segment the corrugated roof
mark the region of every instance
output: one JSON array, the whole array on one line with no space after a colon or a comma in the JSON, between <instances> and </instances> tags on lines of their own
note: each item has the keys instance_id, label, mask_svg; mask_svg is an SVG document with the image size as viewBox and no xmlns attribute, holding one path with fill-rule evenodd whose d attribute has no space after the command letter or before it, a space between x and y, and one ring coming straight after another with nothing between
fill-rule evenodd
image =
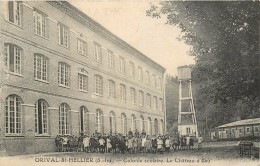
<instances>
[{"instance_id":1,"label":"corrugated roof","mask_svg":"<svg viewBox=\"0 0 260 166\"><path fill-rule=\"evenodd\" d=\"M216 127L217 128L222 128L236 126L249 125L256 124L260 124L260 118L256 118L252 119L249 119L241 120L229 123Z\"/></svg>"}]
</instances>

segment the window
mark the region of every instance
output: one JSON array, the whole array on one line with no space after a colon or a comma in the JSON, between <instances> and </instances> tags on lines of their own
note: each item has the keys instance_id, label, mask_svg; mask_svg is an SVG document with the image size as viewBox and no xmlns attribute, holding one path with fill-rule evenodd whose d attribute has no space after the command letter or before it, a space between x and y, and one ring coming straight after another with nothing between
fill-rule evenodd
<instances>
[{"instance_id":1,"label":"window","mask_svg":"<svg viewBox=\"0 0 260 166\"><path fill-rule=\"evenodd\" d=\"M144 117L142 116L140 116L140 131L141 131L145 130Z\"/></svg>"},{"instance_id":2,"label":"window","mask_svg":"<svg viewBox=\"0 0 260 166\"><path fill-rule=\"evenodd\" d=\"M109 98L115 99L115 82L111 80L109 80L108 84L109 82L109 93L108 91Z\"/></svg>"},{"instance_id":3,"label":"window","mask_svg":"<svg viewBox=\"0 0 260 166\"><path fill-rule=\"evenodd\" d=\"M248 126L246 129L247 132L250 132L250 128Z\"/></svg>"},{"instance_id":4,"label":"window","mask_svg":"<svg viewBox=\"0 0 260 166\"><path fill-rule=\"evenodd\" d=\"M64 25L59 23L58 25L58 29L59 33L58 32L59 38L59 44L65 47L69 48L69 29L68 27Z\"/></svg>"},{"instance_id":5,"label":"window","mask_svg":"<svg viewBox=\"0 0 260 166\"><path fill-rule=\"evenodd\" d=\"M155 133L153 134L158 135L158 120L156 118L154 121L154 131Z\"/></svg>"},{"instance_id":6,"label":"window","mask_svg":"<svg viewBox=\"0 0 260 166\"><path fill-rule=\"evenodd\" d=\"M190 134L191 132L189 127L187 127L186 130L186 134Z\"/></svg>"},{"instance_id":7,"label":"window","mask_svg":"<svg viewBox=\"0 0 260 166\"><path fill-rule=\"evenodd\" d=\"M161 118L160 125L160 134L163 134L164 132L164 122Z\"/></svg>"},{"instance_id":8,"label":"window","mask_svg":"<svg viewBox=\"0 0 260 166\"><path fill-rule=\"evenodd\" d=\"M258 132L258 128L259 127L255 126L254 131L257 132Z\"/></svg>"},{"instance_id":9,"label":"window","mask_svg":"<svg viewBox=\"0 0 260 166\"><path fill-rule=\"evenodd\" d=\"M141 91L139 91L139 104L140 106L144 106L144 93Z\"/></svg>"},{"instance_id":10,"label":"window","mask_svg":"<svg viewBox=\"0 0 260 166\"><path fill-rule=\"evenodd\" d=\"M155 95L153 98L154 99L153 104L154 102L154 109L157 110L158 109L157 98Z\"/></svg>"},{"instance_id":11,"label":"window","mask_svg":"<svg viewBox=\"0 0 260 166\"><path fill-rule=\"evenodd\" d=\"M129 66L131 66L129 68L130 76L135 77L135 66L133 62L129 62Z\"/></svg>"},{"instance_id":12,"label":"window","mask_svg":"<svg viewBox=\"0 0 260 166\"><path fill-rule=\"evenodd\" d=\"M127 119L125 114L123 112L121 115L121 130L122 134L126 135L127 133Z\"/></svg>"},{"instance_id":13,"label":"window","mask_svg":"<svg viewBox=\"0 0 260 166\"><path fill-rule=\"evenodd\" d=\"M139 66L138 69L138 77L139 81L143 81L143 71L142 67Z\"/></svg>"},{"instance_id":14,"label":"window","mask_svg":"<svg viewBox=\"0 0 260 166\"><path fill-rule=\"evenodd\" d=\"M89 112L85 106L81 106L80 109L80 132L85 134L89 134Z\"/></svg>"},{"instance_id":15,"label":"window","mask_svg":"<svg viewBox=\"0 0 260 166\"><path fill-rule=\"evenodd\" d=\"M95 61L96 61L100 63L102 63L102 59L101 46L99 44L95 43L94 46L95 44L94 57Z\"/></svg>"},{"instance_id":16,"label":"window","mask_svg":"<svg viewBox=\"0 0 260 166\"><path fill-rule=\"evenodd\" d=\"M66 134L70 134L69 131L69 112L70 108L68 104L64 103L62 103L59 107L59 134L63 135Z\"/></svg>"},{"instance_id":17,"label":"window","mask_svg":"<svg viewBox=\"0 0 260 166\"><path fill-rule=\"evenodd\" d=\"M77 42L78 46L78 52L80 55L87 56L87 42L79 38L78 39L77 41L79 42Z\"/></svg>"},{"instance_id":18,"label":"window","mask_svg":"<svg viewBox=\"0 0 260 166\"><path fill-rule=\"evenodd\" d=\"M152 78L153 76L153 83L154 87L157 87L157 82L156 77L153 73Z\"/></svg>"},{"instance_id":19,"label":"window","mask_svg":"<svg viewBox=\"0 0 260 166\"><path fill-rule=\"evenodd\" d=\"M21 63L22 53L22 49L18 46L11 44L5 44L4 54L5 56L4 58L5 64L10 72L14 73L21 74Z\"/></svg>"},{"instance_id":20,"label":"window","mask_svg":"<svg viewBox=\"0 0 260 166\"><path fill-rule=\"evenodd\" d=\"M99 108L96 112L96 128L97 132L102 133L103 133L103 113Z\"/></svg>"},{"instance_id":21,"label":"window","mask_svg":"<svg viewBox=\"0 0 260 166\"><path fill-rule=\"evenodd\" d=\"M109 119L110 123L110 133L116 133L116 114L112 111L111 110Z\"/></svg>"},{"instance_id":22,"label":"window","mask_svg":"<svg viewBox=\"0 0 260 166\"><path fill-rule=\"evenodd\" d=\"M48 113L47 109L48 105L46 101L42 100L38 100L35 105L35 133L38 134L48 134Z\"/></svg>"},{"instance_id":23,"label":"window","mask_svg":"<svg viewBox=\"0 0 260 166\"><path fill-rule=\"evenodd\" d=\"M95 75L95 93L99 95L103 95L103 78L99 75Z\"/></svg>"},{"instance_id":24,"label":"window","mask_svg":"<svg viewBox=\"0 0 260 166\"><path fill-rule=\"evenodd\" d=\"M147 134L151 136L152 134L152 122L150 116L147 121L147 128L148 132L147 130L148 133Z\"/></svg>"},{"instance_id":25,"label":"window","mask_svg":"<svg viewBox=\"0 0 260 166\"><path fill-rule=\"evenodd\" d=\"M131 131L135 131L136 129L136 119L135 115L132 114L131 117Z\"/></svg>"},{"instance_id":26,"label":"window","mask_svg":"<svg viewBox=\"0 0 260 166\"><path fill-rule=\"evenodd\" d=\"M70 66L67 64L63 62L59 62L58 67L58 81L59 85L66 86L68 87L69 86L70 72Z\"/></svg>"},{"instance_id":27,"label":"window","mask_svg":"<svg viewBox=\"0 0 260 166\"><path fill-rule=\"evenodd\" d=\"M34 20L34 32L35 34L40 36L43 37L47 38L47 18L46 20L47 15L35 9L33 12Z\"/></svg>"},{"instance_id":28,"label":"window","mask_svg":"<svg viewBox=\"0 0 260 166\"><path fill-rule=\"evenodd\" d=\"M162 89L162 79L160 78L158 78L158 88L161 89Z\"/></svg>"},{"instance_id":29,"label":"window","mask_svg":"<svg viewBox=\"0 0 260 166\"><path fill-rule=\"evenodd\" d=\"M48 60L44 55L38 54L34 54L34 78L40 80L47 81L47 74L48 64Z\"/></svg>"},{"instance_id":30,"label":"window","mask_svg":"<svg viewBox=\"0 0 260 166\"><path fill-rule=\"evenodd\" d=\"M146 83L149 84L150 84L150 72L148 71L146 71Z\"/></svg>"},{"instance_id":31,"label":"window","mask_svg":"<svg viewBox=\"0 0 260 166\"><path fill-rule=\"evenodd\" d=\"M19 97L15 95L11 95L7 97L5 101L5 133L10 134L21 134L22 132L22 122L21 105L21 101Z\"/></svg>"},{"instance_id":32,"label":"window","mask_svg":"<svg viewBox=\"0 0 260 166\"><path fill-rule=\"evenodd\" d=\"M9 1L8 4L8 20L13 23L19 26L21 26L22 15L21 2L15 1Z\"/></svg>"},{"instance_id":33,"label":"window","mask_svg":"<svg viewBox=\"0 0 260 166\"><path fill-rule=\"evenodd\" d=\"M119 61L120 59L120 72L125 73L125 59L122 57L120 57Z\"/></svg>"},{"instance_id":34,"label":"window","mask_svg":"<svg viewBox=\"0 0 260 166\"><path fill-rule=\"evenodd\" d=\"M79 90L84 91L86 91L87 93L88 89L88 76L83 74L80 74L79 72L78 77L78 85L79 83L78 87L79 85Z\"/></svg>"},{"instance_id":35,"label":"window","mask_svg":"<svg viewBox=\"0 0 260 166\"><path fill-rule=\"evenodd\" d=\"M150 108L152 107L151 98L151 96L148 92L146 96L147 107Z\"/></svg>"},{"instance_id":36,"label":"window","mask_svg":"<svg viewBox=\"0 0 260 166\"><path fill-rule=\"evenodd\" d=\"M113 68L114 68L114 56L113 52L112 52L108 50L108 67Z\"/></svg>"},{"instance_id":37,"label":"window","mask_svg":"<svg viewBox=\"0 0 260 166\"><path fill-rule=\"evenodd\" d=\"M136 102L136 96L135 89L134 88L130 88L130 103L135 104Z\"/></svg>"},{"instance_id":38,"label":"window","mask_svg":"<svg viewBox=\"0 0 260 166\"><path fill-rule=\"evenodd\" d=\"M242 133L242 129L239 129L239 133Z\"/></svg>"},{"instance_id":39,"label":"window","mask_svg":"<svg viewBox=\"0 0 260 166\"><path fill-rule=\"evenodd\" d=\"M120 100L126 102L126 86L122 84L120 84Z\"/></svg>"},{"instance_id":40,"label":"window","mask_svg":"<svg viewBox=\"0 0 260 166\"><path fill-rule=\"evenodd\" d=\"M161 97L159 100L158 106L159 104L159 110L162 111L163 109L163 101Z\"/></svg>"}]
</instances>

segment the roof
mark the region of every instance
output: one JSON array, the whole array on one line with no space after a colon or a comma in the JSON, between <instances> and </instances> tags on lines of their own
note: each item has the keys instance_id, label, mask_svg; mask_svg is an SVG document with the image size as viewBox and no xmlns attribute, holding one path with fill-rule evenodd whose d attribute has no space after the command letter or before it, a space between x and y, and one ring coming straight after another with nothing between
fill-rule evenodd
<instances>
[{"instance_id":1,"label":"roof","mask_svg":"<svg viewBox=\"0 0 260 166\"><path fill-rule=\"evenodd\" d=\"M260 124L260 118L256 118L252 119L249 119L241 120L229 123L216 127L217 128L223 128L227 127L240 126L247 125Z\"/></svg>"},{"instance_id":2,"label":"roof","mask_svg":"<svg viewBox=\"0 0 260 166\"><path fill-rule=\"evenodd\" d=\"M119 46L120 46L124 49L129 51L131 54L136 56L147 63L147 60L150 65L159 69L164 73L166 70L165 68L153 60L142 53L138 50L115 35L100 24L99 23L95 21L80 10L71 4L67 1L46 1L50 4L54 6L60 10L64 12L90 29L106 38L106 39L110 40Z\"/></svg>"}]
</instances>

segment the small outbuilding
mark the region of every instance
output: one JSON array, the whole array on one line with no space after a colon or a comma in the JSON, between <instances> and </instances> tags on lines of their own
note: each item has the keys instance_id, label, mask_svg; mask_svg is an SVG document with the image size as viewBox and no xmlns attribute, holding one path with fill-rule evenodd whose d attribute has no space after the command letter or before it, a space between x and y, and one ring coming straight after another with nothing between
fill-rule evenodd
<instances>
[{"instance_id":1,"label":"small outbuilding","mask_svg":"<svg viewBox=\"0 0 260 166\"><path fill-rule=\"evenodd\" d=\"M252 118L254 119L249 119L241 120L229 123L216 127L216 135L218 139L231 139L251 137L251 138L258 137L260 136L260 118Z\"/></svg>"}]
</instances>

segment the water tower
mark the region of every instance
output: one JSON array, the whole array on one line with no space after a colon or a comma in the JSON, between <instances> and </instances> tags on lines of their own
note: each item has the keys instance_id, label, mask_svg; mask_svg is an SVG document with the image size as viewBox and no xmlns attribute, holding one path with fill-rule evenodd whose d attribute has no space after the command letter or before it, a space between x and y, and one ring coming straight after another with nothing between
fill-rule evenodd
<instances>
[{"instance_id":1,"label":"water tower","mask_svg":"<svg viewBox=\"0 0 260 166\"><path fill-rule=\"evenodd\" d=\"M190 135L198 137L197 120L196 122L195 110L192 92L191 75L191 67L189 66L181 66L177 68L178 70L179 90L179 102L178 121L178 131L180 135Z\"/></svg>"}]
</instances>

